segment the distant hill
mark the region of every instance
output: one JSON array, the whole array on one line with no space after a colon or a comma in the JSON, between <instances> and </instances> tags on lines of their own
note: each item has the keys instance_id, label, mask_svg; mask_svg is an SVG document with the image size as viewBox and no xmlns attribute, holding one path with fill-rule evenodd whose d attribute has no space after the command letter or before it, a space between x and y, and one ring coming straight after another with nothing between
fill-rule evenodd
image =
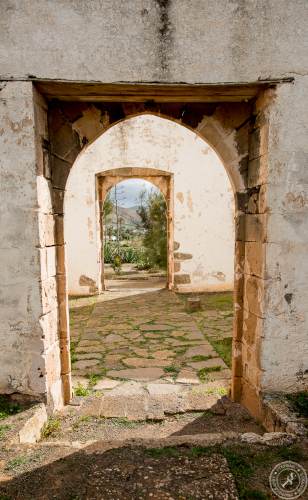
<instances>
[{"instance_id":1,"label":"distant hill","mask_svg":"<svg viewBox=\"0 0 308 500\"><path fill-rule=\"evenodd\" d=\"M133 206L135 207L128 207L130 208L122 207L118 207L118 211L119 215L123 220L122 224L126 226L126 227L133 228L140 227L141 220L138 214L137 213L138 206ZM116 216L115 209L114 207L112 214L109 215L107 221L108 224L115 224L116 222Z\"/></svg>"}]
</instances>

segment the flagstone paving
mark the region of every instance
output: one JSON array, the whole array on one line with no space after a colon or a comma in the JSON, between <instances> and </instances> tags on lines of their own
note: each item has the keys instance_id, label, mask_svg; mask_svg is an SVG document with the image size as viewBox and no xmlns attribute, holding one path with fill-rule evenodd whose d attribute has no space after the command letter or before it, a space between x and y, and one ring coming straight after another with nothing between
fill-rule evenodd
<instances>
[{"instance_id":1,"label":"flagstone paving","mask_svg":"<svg viewBox=\"0 0 308 500\"><path fill-rule=\"evenodd\" d=\"M230 370L219 354L228 359L229 354L225 352L230 346L230 339L232 332L232 302L229 295L216 294L216 303L213 297L208 300L208 294L203 300L202 310L190 314L185 311L187 299L165 289L131 295L124 291L112 300L97 298L74 300L70 310L70 321L72 349L72 368L74 384L89 381L94 385L99 381L116 380L120 381L131 380L146 383L157 379L160 383L195 384L224 380L229 383L231 375ZM218 346L218 352L213 347Z\"/></svg>"}]
</instances>

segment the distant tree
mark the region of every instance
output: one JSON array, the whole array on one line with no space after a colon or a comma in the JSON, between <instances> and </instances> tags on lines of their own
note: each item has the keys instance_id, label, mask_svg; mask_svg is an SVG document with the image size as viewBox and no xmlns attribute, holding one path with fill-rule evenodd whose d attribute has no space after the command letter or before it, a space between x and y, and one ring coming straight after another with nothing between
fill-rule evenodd
<instances>
[{"instance_id":1,"label":"distant tree","mask_svg":"<svg viewBox=\"0 0 308 500\"><path fill-rule=\"evenodd\" d=\"M104 202L103 209L103 215L105 223L106 223L106 218L107 220L108 216L112 214L114 206L113 202L111 198L110 192L109 192L106 197Z\"/></svg>"},{"instance_id":2,"label":"distant tree","mask_svg":"<svg viewBox=\"0 0 308 500\"><path fill-rule=\"evenodd\" d=\"M167 266L167 222L166 203L163 195L152 190L149 192L143 191L140 196L137 212L141 220L141 225L144 229L145 235L144 233L143 244L146 249L147 257L152 267L156 266L165 269Z\"/></svg>"}]
</instances>

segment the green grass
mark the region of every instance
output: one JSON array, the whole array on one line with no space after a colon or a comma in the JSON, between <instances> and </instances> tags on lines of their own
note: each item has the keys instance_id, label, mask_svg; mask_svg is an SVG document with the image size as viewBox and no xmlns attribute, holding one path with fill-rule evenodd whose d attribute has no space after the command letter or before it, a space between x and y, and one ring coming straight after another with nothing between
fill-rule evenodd
<instances>
[{"instance_id":1,"label":"green grass","mask_svg":"<svg viewBox=\"0 0 308 500\"><path fill-rule=\"evenodd\" d=\"M209 367L203 368L198 371L198 376L200 380L200 381L204 382L208 381L210 372L211 373L221 371L222 366L212 366L214 367Z\"/></svg>"},{"instance_id":2,"label":"green grass","mask_svg":"<svg viewBox=\"0 0 308 500\"><path fill-rule=\"evenodd\" d=\"M29 458L25 456L20 455L10 460L9 461L4 469L9 470L15 469L15 468L27 463L29 460Z\"/></svg>"},{"instance_id":3,"label":"green grass","mask_svg":"<svg viewBox=\"0 0 308 500\"><path fill-rule=\"evenodd\" d=\"M191 361L198 362L203 361L207 361L207 360L212 358L212 356L211 355L207 356L201 355L196 355L191 358Z\"/></svg>"},{"instance_id":4,"label":"green grass","mask_svg":"<svg viewBox=\"0 0 308 500\"><path fill-rule=\"evenodd\" d=\"M57 432L61 429L61 420L57 418L53 417L50 417L44 426L42 430L42 437L45 438L46 438Z\"/></svg>"},{"instance_id":5,"label":"green grass","mask_svg":"<svg viewBox=\"0 0 308 500\"><path fill-rule=\"evenodd\" d=\"M178 367L171 365L169 366L164 367L164 370L166 373L177 374L179 371L180 370L179 367Z\"/></svg>"},{"instance_id":6,"label":"green grass","mask_svg":"<svg viewBox=\"0 0 308 500\"><path fill-rule=\"evenodd\" d=\"M212 345L215 350L227 365L230 369L231 368L232 362L232 337L228 338L230 337L219 340L214 340L208 339Z\"/></svg>"},{"instance_id":7,"label":"green grass","mask_svg":"<svg viewBox=\"0 0 308 500\"><path fill-rule=\"evenodd\" d=\"M88 384L88 388L90 389L94 387L97 383L104 375L102 374L91 374L87 376L89 380Z\"/></svg>"},{"instance_id":8,"label":"green grass","mask_svg":"<svg viewBox=\"0 0 308 500\"><path fill-rule=\"evenodd\" d=\"M19 403L10 400L9 397L4 395L0 395L0 420L3 419L7 418L12 415L19 413L22 409Z\"/></svg>"},{"instance_id":9,"label":"green grass","mask_svg":"<svg viewBox=\"0 0 308 500\"><path fill-rule=\"evenodd\" d=\"M76 388L74 388L74 395L77 396L85 397L91 394L91 390L86 387L84 387L79 381Z\"/></svg>"}]
</instances>

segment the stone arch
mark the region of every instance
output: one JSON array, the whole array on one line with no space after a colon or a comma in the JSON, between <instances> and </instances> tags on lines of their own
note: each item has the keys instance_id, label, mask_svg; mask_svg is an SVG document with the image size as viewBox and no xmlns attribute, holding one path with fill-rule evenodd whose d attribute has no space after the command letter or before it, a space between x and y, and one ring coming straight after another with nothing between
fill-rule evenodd
<instances>
[{"instance_id":1,"label":"stone arch","mask_svg":"<svg viewBox=\"0 0 308 500\"><path fill-rule=\"evenodd\" d=\"M82 150L86 152L91 142L117 122L124 122L126 118L146 113L165 117L195 132L212 146L227 168L233 184L235 200L235 227L234 334L233 377L232 395L235 400L242 401L250 408L254 405L259 405L260 378L256 379L254 374L259 373L259 352L257 344L258 331L249 336L253 343L242 353L244 297L244 265L246 265L245 242L248 224L248 237L255 241L254 226L256 222L260 222L264 231L263 219L258 215L262 201L258 176L255 172L259 151L266 149L266 127L262 128L262 123L267 123L261 97L258 112L253 116L254 105L250 102L196 103L183 104L179 103L155 103L149 106L145 103L115 103L91 104L84 102L66 102L50 101L48 110L49 122L49 137L47 170L51 171L51 185L57 237L57 269L61 270L58 276L58 297L60 313L59 329L61 338L62 364L62 377L64 400L68 401L70 397L70 388L69 339L67 321L66 280L63 271L65 267L63 231L63 202L67 178L74 161ZM248 357L253 371L249 373L243 386L243 367ZM253 310L254 297L250 296L246 299L246 311ZM263 256L257 255L261 265Z\"/></svg>"},{"instance_id":2,"label":"stone arch","mask_svg":"<svg viewBox=\"0 0 308 500\"><path fill-rule=\"evenodd\" d=\"M65 215L68 242L68 251L72 265L69 282L69 292L74 295L101 292L101 271L100 238L95 228L99 228L98 218L94 216L94 204L98 202L95 194L94 177L101 178L108 172L115 172L119 164L128 177L134 172L140 177L157 179L161 182L169 176L175 184L175 197L173 201L169 196L170 205L175 206L173 213L175 237L177 247L175 254L177 271L173 273L172 256L169 257L169 285L175 284L183 288L185 284L189 291L200 290L207 284L207 289L220 290L232 288L233 276L233 249L229 243L234 240L233 229L233 197L225 170L216 153L197 134L173 120L169 120L153 114L143 113L118 122L89 144L77 159L68 179L67 187ZM86 262L76 254L78 246L82 255L92 256ZM74 221L78 212L79 230L78 240ZM216 196L220 196L220 203L217 208ZM93 262L97 262L96 272L94 272ZM222 249L227 248L227 259ZM206 209L206 215L201 213Z\"/></svg>"}]
</instances>

